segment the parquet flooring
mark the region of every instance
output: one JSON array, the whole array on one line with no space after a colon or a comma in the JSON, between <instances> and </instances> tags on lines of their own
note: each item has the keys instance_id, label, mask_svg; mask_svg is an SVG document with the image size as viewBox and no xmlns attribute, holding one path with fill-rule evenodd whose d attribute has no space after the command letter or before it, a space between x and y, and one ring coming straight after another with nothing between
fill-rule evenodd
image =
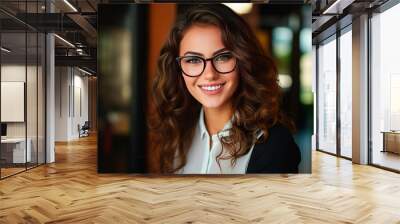
<instances>
[{"instance_id":1,"label":"parquet flooring","mask_svg":"<svg viewBox=\"0 0 400 224\"><path fill-rule=\"evenodd\" d=\"M6 177L11 175L25 170L25 167L21 168L10 168L6 167L8 168L1 168L1 174L3 178L3 176Z\"/></svg>"},{"instance_id":2,"label":"parquet flooring","mask_svg":"<svg viewBox=\"0 0 400 224\"><path fill-rule=\"evenodd\" d=\"M168 177L145 176L122 174L96 174L96 137L82 138L82 140L56 146L56 163L42 166L0 181L0 223L375 223L400 223L400 175L369 166L353 165L350 161L341 159L319 152L313 152L313 173L287 176L279 175L226 176L220 177L212 176Z\"/></svg>"}]
</instances>

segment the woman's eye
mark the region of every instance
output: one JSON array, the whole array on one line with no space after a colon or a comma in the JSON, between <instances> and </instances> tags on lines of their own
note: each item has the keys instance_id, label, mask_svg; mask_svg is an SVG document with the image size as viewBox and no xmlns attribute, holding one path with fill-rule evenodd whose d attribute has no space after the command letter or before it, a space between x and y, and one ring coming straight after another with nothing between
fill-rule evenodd
<instances>
[{"instance_id":1,"label":"woman's eye","mask_svg":"<svg viewBox=\"0 0 400 224\"><path fill-rule=\"evenodd\" d=\"M225 53L227 54L222 54L216 57L215 60L216 61L221 62L225 62L231 59L232 59L233 56L229 53Z\"/></svg>"},{"instance_id":2,"label":"woman's eye","mask_svg":"<svg viewBox=\"0 0 400 224\"><path fill-rule=\"evenodd\" d=\"M185 63L194 64L202 63L201 59L197 58L185 58L184 61Z\"/></svg>"}]
</instances>

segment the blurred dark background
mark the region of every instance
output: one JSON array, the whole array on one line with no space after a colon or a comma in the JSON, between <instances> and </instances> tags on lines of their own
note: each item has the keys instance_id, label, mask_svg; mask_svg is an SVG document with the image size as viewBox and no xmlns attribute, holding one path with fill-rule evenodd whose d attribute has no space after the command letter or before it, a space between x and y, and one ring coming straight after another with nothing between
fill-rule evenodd
<instances>
[{"instance_id":1,"label":"blurred dark background","mask_svg":"<svg viewBox=\"0 0 400 224\"><path fill-rule=\"evenodd\" d=\"M98 172L124 172L143 173L147 172L146 161L151 160L151 154L146 151L149 139L146 126L146 115L151 114L152 106L149 102L152 81L154 77L157 59L161 48L177 15L184 12L191 5L183 4L98 4L98 107ZM301 149L302 154L301 173L311 173L311 137L313 130L313 104L311 58L311 5L305 4L275 4L237 3L229 6L242 16L249 24L256 34L266 52L272 56L277 64L280 84L283 90L282 109L295 121L297 128L295 139Z\"/></svg>"}]
</instances>

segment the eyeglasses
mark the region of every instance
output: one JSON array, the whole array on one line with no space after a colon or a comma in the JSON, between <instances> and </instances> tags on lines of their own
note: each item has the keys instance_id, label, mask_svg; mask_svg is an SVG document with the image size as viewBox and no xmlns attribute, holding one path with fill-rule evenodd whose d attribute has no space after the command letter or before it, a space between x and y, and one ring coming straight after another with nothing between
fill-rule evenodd
<instances>
[{"instance_id":1,"label":"eyeglasses","mask_svg":"<svg viewBox=\"0 0 400 224\"><path fill-rule=\"evenodd\" d=\"M204 72L207 62L207 61L211 61L214 69L219 73L224 74L232 72L236 67L237 60L236 59L231 52L224 52L207 59L203 58L199 56L190 55L186 56L178 57L176 59L180 67L183 74L191 77L195 77L200 76Z\"/></svg>"}]
</instances>

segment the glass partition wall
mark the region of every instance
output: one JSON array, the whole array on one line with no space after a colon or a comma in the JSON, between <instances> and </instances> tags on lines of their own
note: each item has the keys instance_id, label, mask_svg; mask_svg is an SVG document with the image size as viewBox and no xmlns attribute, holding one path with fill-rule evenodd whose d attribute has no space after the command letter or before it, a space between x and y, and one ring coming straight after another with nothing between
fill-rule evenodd
<instances>
[{"instance_id":1,"label":"glass partition wall","mask_svg":"<svg viewBox=\"0 0 400 224\"><path fill-rule=\"evenodd\" d=\"M317 149L324 152L346 158L351 160L352 154L352 148L351 144L352 140L352 77L352 39L351 24L330 37L319 43L317 47L317 126Z\"/></svg>"},{"instance_id":2,"label":"glass partition wall","mask_svg":"<svg viewBox=\"0 0 400 224\"><path fill-rule=\"evenodd\" d=\"M0 175L1 179L37 166L41 164L45 163L45 53L45 35L39 31L9 14L0 11L0 40L1 54L0 58L1 104L0 106L1 116ZM35 13L38 8L39 1L31 2L21 1L17 5L26 12Z\"/></svg>"},{"instance_id":3,"label":"glass partition wall","mask_svg":"<svg viewBox=\"0 0 400 224\"><path fill-rule=\"evenodd\" d=\"M340 58L339 62L340 74L340 85L339 89L340 99L340 105L339 109L340 113L340 155L347 158L352 158L352 37L351 26L348 26L346 29L342 30L340 38L340 47L339 52Z\"/></svg>"},{"instance_id":4,"label":"glass partition wall","mask_svg":"<svg viewBox=\"0 0 400 224\"><path fill-rule=\"evenodd\" d=\"M1 32L1 46L2 48L1 57L1 123L2 129L1 146L1 178L9 175L20 172L26 169L26 159L30 157L30 150L25 150L30 147L30 143L26 144L26 116L25 98L26 90L26 32L12 32L9 33ZM27 161L30 162L29 158Z\"/></svg>"},{"instance_id":5,"label":"glass partition wall","mask_svg":"<svg viewBox=\"0 0 400 224\"><path fill-rule=\"evenodd\" d=\"M399 41L400 37L400 30L396 28L400 19L400 3L384 11L373 15L371 19L371 81L370 86L371 90L370 105L370 137L372 142L370 152L370 163L375 165L393 170L400 171L400 71L399 55L400 49Z\"/></svg>"},{"instance_id":6,"label":"glass partition wall","mask_svg":"<svg viewBox=\"0 0 400 224\"><path fill-rule=\"evenodd\" d=\"M368 158L368 164L391 170L400 173L400 99L400 64L398 58L400 50L400 30L395 28L400 20L400 4L396 1L390 0L370 12L367 37L369 41L368 50L369 54L368 63L368 135ZM317 44L317 100L317 149L326 152L350 159L352 158L352 58L352 39L351 24L347 27L336 32L336 37L332 37Z\"/></svg>"}]
</instances>

